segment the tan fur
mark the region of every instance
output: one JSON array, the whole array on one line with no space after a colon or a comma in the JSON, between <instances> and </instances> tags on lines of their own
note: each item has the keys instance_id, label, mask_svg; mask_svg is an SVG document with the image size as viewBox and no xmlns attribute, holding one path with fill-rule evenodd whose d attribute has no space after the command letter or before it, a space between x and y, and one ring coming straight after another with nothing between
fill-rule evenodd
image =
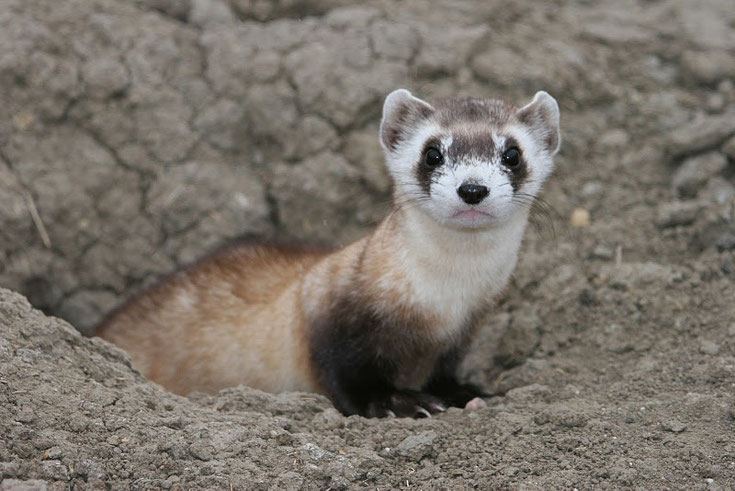
<instances>
[{"instance_id":1,"label":"tan fur","mask_svg":"<svg viewBox=\"0 0 735 491\"><path fill-rule=\"evenodd\" d=\"M224 387L243 384L273 392L288 390L319 391L310 365L297 279L311 266L324 257L324 253L297 252L263 246L244 245L219 254L175 275L134 299L103 323L98 334L126 350L131 356L135 366L145 375L173 392L184 394L194 391L214 392Z\"/></svg>"}]
</instances>

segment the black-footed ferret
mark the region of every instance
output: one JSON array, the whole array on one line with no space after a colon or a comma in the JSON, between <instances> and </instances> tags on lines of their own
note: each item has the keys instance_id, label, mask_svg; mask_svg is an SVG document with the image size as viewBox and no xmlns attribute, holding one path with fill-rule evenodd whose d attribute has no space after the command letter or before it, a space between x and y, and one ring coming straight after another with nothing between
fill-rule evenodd
<instances>
[{"instance_id":1,"label":"black-footed ferret","mask_svg":"<svg viewBox=\"0 0 735 491\"><path fill-rule=\"evenodd\" d=\"M373 233L341 249L325 252L252 244L235 245L175 274L142 293L107 317L97 334L128 351L137 369L169 390L183 394L193 391L213 392L239 383L267 391L311 391L326 394L342 413L377 417L430 415L451 406L461 406L482 393L475 388L458 382L455 374L480 314L507 284L516 262L530 207L553 168L553 157L560 147L559 110L555 99L541 91L523 108L496 99L446 99L431 105L401 88L385 99L379 137L394 184L394 208Z\"/></svg>"}]
</instances>

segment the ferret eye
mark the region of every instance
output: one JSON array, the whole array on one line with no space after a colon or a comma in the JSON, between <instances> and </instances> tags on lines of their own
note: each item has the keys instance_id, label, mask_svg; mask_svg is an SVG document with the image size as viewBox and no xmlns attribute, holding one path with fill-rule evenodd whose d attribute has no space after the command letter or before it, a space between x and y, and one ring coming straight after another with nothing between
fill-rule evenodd
<instances>
[{"instance_id":1,"label":"ferret eye","mask_svg":"<svg viewBox=\"0 0 735 491\"><path fill-rule=\"evenodd\" d=\"M512 169L517 167L520 163L520 153L517 147L512 147L504 152L502 159L504 165Z\"/></svg>"},{"instance_id":2,"label":"ferret eye","mask_svg":"<svg viewBox=\"0 0 735 491\"><path fill-rule=\"evenodd\" d=\"M425 162L427 166L432 167L436 167L442 164L444 159L443 156L439 150L435 148L430 148L426 151L425 158Z\"/></svg>"}]
</instances>

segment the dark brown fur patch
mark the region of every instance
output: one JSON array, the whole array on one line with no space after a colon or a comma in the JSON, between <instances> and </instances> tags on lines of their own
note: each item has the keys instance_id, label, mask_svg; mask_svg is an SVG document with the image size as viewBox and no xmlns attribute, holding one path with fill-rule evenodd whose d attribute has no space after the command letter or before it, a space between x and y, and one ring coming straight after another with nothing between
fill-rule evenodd
<instances>
[{"instance_id":1,"label":"dark brown fur patch","mask_svg":"<svg viewBox=\"0 0 735 491\"><path fill-rule=\"evenodd\" d=\"M418 161L415 166L415 176L420 187L428 196L430 192L432 176L438 168L430 166L425 163L426 152L431 148L435 148L441 151L441 142L436 138L430 138L425 144Z\"/></svg>"},{"instance_id":2,"label":"dark brown fur patch","mask_svg":"<svg viewBox=\"0 0 735 491\"><path fill-rule=\"evenodd\" d=\"M489 161L494 156L496 149L489 130L486 132L475 132L471 133L465 132L456 132L452 134L452 142L447 151L447 155L452 162L457 163L461 163L463 159L477 159Z\"/></svg>"},{"instance_id":3,"label":"dark brown fur patch","mask_svg":"<svg viewBox=\"0 0 735 491\"><path fill-rule=\"evenodd\" d=\"M423 355L428 347L425 334L427 320L421 314L406 307L386 313L357 288L351 292L346 292L335 301L332 306L309 330L312 361L319 376L319 381L337 408L345 414L367 414L369 405L374 399L383 397L395 391L394 382L399 367L404 363L406 358Z\"/></svg>"},{"instance_id":4,"label":"dark brown fur patch","mask_svg":"<svg viewBox=\"0 0 735 491\"><path fill-rule=\"evenodd\" d=\"M518 144L516 140L512 137L507 137L505 141L503 152L505 152L512 148L516 148L519 150L520 158L518 166L514 168L508 168L509 178L514 192L517 192L528 177L528 166L524 158L523 149Z\"/></svg>"}]
</instances>

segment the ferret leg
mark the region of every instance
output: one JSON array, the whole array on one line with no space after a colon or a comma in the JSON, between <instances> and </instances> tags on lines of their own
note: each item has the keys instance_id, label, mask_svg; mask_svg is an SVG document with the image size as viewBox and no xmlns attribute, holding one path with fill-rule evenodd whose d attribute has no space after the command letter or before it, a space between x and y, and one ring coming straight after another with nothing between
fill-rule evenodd
<instances>
[{"instance_id":1,"label":"ferret leg","mask_svg":"<svg viewBox=\"0 0 735 491\"><path fill-rule=\"evenodd\" d=\"M317 350L314 361L317 365L322 385L337 409L346 415L361 415L367 417L428 417L446 409L446 405L440 398L424 392L396 389L392 382L394 378L395 368L394 364L364 349L359 349L360 344L343 343L340 350Z\"/></svg>"},{"instance_id":2,"label":"ferret leg","mask_svg":"<svg viewBox=\"0 0 735 491\"><path fill-rule=\"evenodd\" d=\"M337 409L346 415L360 415L368 417L384 417L394 415L400 417L427 417L443 411L450 405L461 405L482 393L469 386L460 386L453 377L454 369L453 358L445 356L440 360L439 371L435 370L433 390L409 390L395 386L400 370L405 368L400 360L405 351L397 350L392 346L385 346L387 340L378 338L376 334L390 330L401 333L405 327L391 325L392 318L384 319L369 310L363 312L365 306L355 302L335 309L336 313L313 325L310 330L311 360L318 375L320 384ZM452 379L443 375L452 373Z\"/></svg>"},{"instance_id":3,"label":"ferret leg","mask_svg":"<svg viewBox=\"0 0 735 491\"><path fill-rule=\"evenodd\" d=\"M394 370L393 365L382 360L367 348L368 344L364 339L346 337L338 324L333 327L319 331L320 335L311 337L312 359L322 387L337 409L345 415L360 415L374 417L389 415L387 406L384 414L380 414L377 406L370 404L377 398L382 398L392 391L391 381Z\"/></svg>"},{"instance_id":4,"label":"ferret leg","mask_svg":"<svg viewBox=\"0 0 735 491\"><path fill-rule=\"evenodd\" d=\"M346 415L358 414L367 417L386 417L390 416L423 418L444 411L447 406L441 399L430 394L417 391L396 389L390 382L389 372L382 363L373 364L353 364L349 366L342 366L337 370L333 368L323 373L322 380L328 393L336 408Z\"/></svg>"},{"instance_id":5,"label":"ferret leg","mask_svg":"<svg viewBox=\"0 0 735 491\"><path fill-rule=\"evenodd\" d=\"M492 395L477 386L470 384L462 384L457 381L456 378L452 379L442 379L432 380L426 388L427 392L442 400L450 407L464 407L471 400L478 397L483 398Z\"/></svg>"},{"instance_id":6,"label":"ferret leg","mask_svg":"<svg viewBox=\"0 0 735 491\"><path fill-rule=\"evenodd\" d=\"M425 389L425 391L435 396L444 401L448 406L455 407L463 407L471 400L477 397L484 398L491 395L486 391L472 384L464 384L459 382L457 376L458 365L461 360L460 354L452 352L443 357L437 365L434 372Z\"/></svg>"}]
</instances>

